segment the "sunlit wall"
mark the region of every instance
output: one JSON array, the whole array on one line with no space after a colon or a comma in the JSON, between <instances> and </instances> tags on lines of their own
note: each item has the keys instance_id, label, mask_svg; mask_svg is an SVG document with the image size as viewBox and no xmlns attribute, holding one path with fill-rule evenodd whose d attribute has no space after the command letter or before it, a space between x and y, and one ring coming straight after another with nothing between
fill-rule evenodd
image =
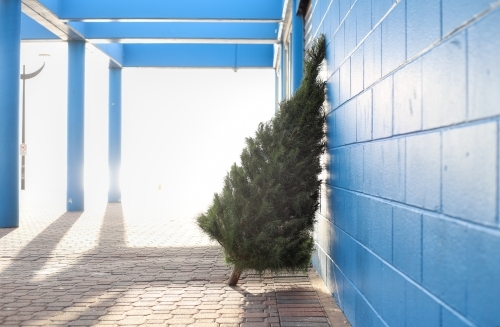
<instances>
[{"instance_id":1,"label":"sunlit wall","mask_svg":"<svg viewBox=\"0 0 500 327\"><path fill-rule=\"evenodd\" d=\"M312 0L308 37L326 33L329 108L328 117L328 142L330 162L327 168L322 207L316 231L317 250L314 262L352 326L499 326L500 280L499 170L500 66L500 9L498 1L412 0Z\"/></svg>"}]
</instances>

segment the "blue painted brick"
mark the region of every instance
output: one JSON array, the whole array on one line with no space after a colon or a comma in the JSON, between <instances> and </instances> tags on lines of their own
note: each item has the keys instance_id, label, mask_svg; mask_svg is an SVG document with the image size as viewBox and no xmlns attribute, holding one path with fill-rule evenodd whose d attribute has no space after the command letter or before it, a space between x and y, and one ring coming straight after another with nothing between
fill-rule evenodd
<instances>
[{"instance_id":1,"label":"blue painted brick","mask_svg":"<svg viewBox=\"0 0 500 327\"><path fill-rule=\"evenodd\" d=\"M355 8L354 6L347 16L345 20L345 52L346 56L353 52L357 44L356 41L357 34L356 29L356 15Z\"/></svg>"},{"instance_id":2,"label":"blue painted brick","mask_svg":"<svg viewBox=\"0 0 500 327\"><path fill-rule=\"evenodd\" d=\"M333 38L335 53L335 68L339 68L342 64L343 63L345 58L346 58L346 55L344 47L345 41L345 23L342 23L338 29L337 30Z\"/></svg>"},{"instance_id":3,"label":"blue painted brick","mask_svg":"<svg viewBox=\"0 0 500 327\"><path fill-rule=\"evenodd\" d=\"M382 176L382 183L378 193L384 197L390 199L402 202L405 198L405 139L395 139L393 140L380 142L382 146L382 156L378 158L379 160L379 172Z\"/></svg>"},{"instance_id":4,"label":"blue painted brick","mask_svg":"<svg viewBox=\"0 0 500 327\"><path fill-rule=\"evenodd\" d=\"M332 282L335 283L336 289L336 293L333 294L336 301L340 308L343 306L341 302L342 298L342 294L341 293L343 289L343 279L342 274L339 269L335 266L333 268L334 273Z\"/></svg>"},{"instance_id":5,"label":"blue painted brick","mask_svg":"<svg viewBox=\"0 0 500 327\"><path fill-rule=\"evenodd\" d=\"M421 290L414 285L406 281L405 298L405 315L406 327L440 327L440 317L441 309L440 305Z\"/></svg>"},{"instance_id":6,"label":"blue painted brick","mask_svg":"<svg viewBox=\"0 0 500 327\"><path fill-rule=\"evenodd\" d=\"M338 108L340 99L340 87L339 76L340 74L338 70L327 80L327 95L329 100L332 108L332 110ZM328 62L329 66L330 62Z\"/></svg>"},{"instance_id":7,"label":"blue painted brick","mask_svg":"<svg viewBox=\"0 0 500 327\"><path fill-rule=\"evenodd\" d=\"M346 192L341 189L336 188L332 188L331 197L330 201L331 199L333 209L332 216L332 222L341 229L345 229L344 212L344 205L345 201L343 197L343 192ZM331 252L334 249L330 249Z\"/></svg>"},{"instance_id":8,"label":"blue painted brick","mask_svg":"<svg viewBox=\"0 0 500 327\"><path fill-rule=\"evenodd\" d=\"M333 112L326 115L327 127L327 146L330 150L335 144L335 128L334 130L335 124L335 119L334 121L335 116L334 112Z\"/></svg>"},{"instance_id":9,"label":"blue painted brick","mask_svg":"<svg viewBox=\"0 0 500 327\"><path fill-rule=\"evenodd\" d=\"M339 2L340 14L340 18L341 22L345 18L349 11L351 6L351 0L332 0Z\"/></svg>"},{"instance_id":10,"label":"blue painted brick","mask_svg":"<svg viewBox=\"0 0 500 327\"><path fill-rule=\"evenodd\" d=\"M357 191L362 191L364 188L363 183L364 173L363 169L364 163L363 145L357 145L350 148L350 158L349 163L350 167L349 174L350 172L349 181L349 189Z\"/></svg>"},{"instance_id":11,"label":"blue painted brick","mask_svg":"<svg viewBox=\"0 0 500 327\"><path fill-rule=\"evenodd\" d=\"M368 36L364 43L364 87L366 88L371 85L377 81L381 78L381 67L382 63L381 54L381 30L380 25Z\"/></svg>"},{"instance_id":12,"label":"blue painted brick","mask_svg":"<svg viewBox=\"0 0 500 327\"><path fill-rule=\"evenodd\" d=\"M363 91L363 74L364 76L363 69L363 47L362 45L351 55L351 96L353 97Z\"/></svg>"},{"instance_id":13,"label":"blue painted brick","mask_svg":"<svg viewBox=\"0 0 500 327\"><path fill-rule=\"evenodd\" d=\"M405 181L405 173L404 169L405 161L405 147L404 138L384 141L365 144L364 149L364 187L367 193L398 201L404 201L405 193L404 185Z\"/></svg>"},{"instance_id":14,"label":"blue painted brick","mask_svg":"<svg viewBox=\"0 0 500 327\"><path fill-rule=\"evenodd\" d=\"M351 77L351 65L350 58L348 58L345 62L340 68L340 102L341 104L351 98L350 81Z\"/></svg>"},{"instance_id":15,"label":"blue painted brick","mask_svg":"<svg viewBox=\"0 0 500 327\"><path fill-rule=\"evenodd\" d=\"M460 312L465 312L466 308L467 278L467 250L469 246L467 239L467 228L462 225L435 217L423 215L423 265L422 274L423 286L429 291Z\"/></svg>"},{"instance_id":16,"label":"blue painted brick","mask_svg":"<svg viewBox=\"0 0 500 327\"><path fill-rule=\"evenodd\" d=\"M394 9L382 23L382 76L384 76L392 71L404 63L406 59L406 29L405 0L401 0Z\"/></svg>"},{"instance_id":17,"label":"blue painted brick","mask_svg":"<svg viewBox=\"0 0 500 327\"><path fill-rule=\"evenodd\" d=\"M441 203L441 136L439 132L420 135L406 138L406 174L405 178L406 190L406 203L434 211L439 211Z\"/></svg>"},{"instance_id":18,"label":"blue painted brick","mask_svg":"<svg viewBox=\"0 0 500 327\"><path fill-rule=\"evenodd\" d=\"M371 199L360 194L357 198L357 224L356 239L362 244L368 248L370 243L371 227L371 219L370 221L371 213Z\"/></svg>"},{"instance_id":19,"label":"blue painted brick","mask_svg":"<svg viewBox=\"0 0 500 327\"><path fill-rule=\"evenodd\" d=\"M468 90L469 110L468 108L469 119L476 119L500 114L500 92L497 91L500 84L500 37L500 8L485 18L469 28L468 33L468 70L469 86Z\"/></svg>"},{"instance_id":20,"label":"blue painted brick","mask_svg":"<svg viewBox=\"0 0 500 327\"><path fill-rule=\"evenodd\" d=\"M497 212L497 166L498 162L497 127L497 122L489 122L481 124L449 130L443 133L443 212L450 215L488 225L495 225Z\"/></svg>"},{"instance_id":21,"label":"blue painted brick","mask_svg":"<svg viewBox=\"0 0 500 327\"><path fill-rule=\"evenodd\" d=\"M422 221L421 214L416 212L401 208L395 207L393 210L393 265L415 281L420 282L421 278L422 230Z\"/></svg>"},{"instance_id":22,"label":"blue painted brick","mask_svg":"<svg viewBox=\"0 0 500 327\"><path fill-rule=\"evenodd\" d=\"M325 57L326 62L328 79L327 82L327 92L329 91L328 88L330 88L329 84L333 73L335 72L335 62L334 57L335 51L333 42L327 42L326 52ZM329 93L328 94L328 99L331 103L333 99Z\"/></svg>"},{"instance_id":23,"label":"blue painted brick","mask_svg":"<svg viewBox=\"0 0 500 327\"><path fill-rule=\"evenodd\" d=\"M357 230L357 220L358 212L357 199L357 195L349 192L345 192L344 195L345 200L344 207L344 231L348 234L355 238Z\"/></svg>"},{"instance_id":24,"label":"blue painted brick","mask_svg":"<svg viewBox=\"0 0 500 327\"><path fill-rule=\"evenodd\" d=\"M383 287L381 295L381 307L379 311L382 317L387 323L390 326L405 326L405 288L406 282L404 278L387 265L382 265L382 283Z\"/></svg>"},{"instance_id":25,"label":"blue painted brick","mask_svg":"<svg viewBox=\"0 0 500 327\"><path fill-rule=\"evenodd\" d=\"M371 4L372 0L358 0L355 4L356 8L357 6L356 13L357 36L356 39L358 44L366 37L371 30Z\"/></svg>"},{"instance_id":26,"label":"blue painted brick","mask_svg":"<svg viewBox=\"0 0 500 327\"><path fill-rule=\"evenodd\" d=\"M468 241L467 266L468 270L467 277L467 316L472 321L479 326L500 326L500 315L499 311L500 297L500 280L499 276L500 268L500 234L497 230L493 231L486 231L472 228L468 230Z\"/></svg>"},{"instance_id":27,"label":"blue painted brick","mask_svg":"<svg viewBox=\"0 0 500 327\"><path fill-rule=\"evenodd\" d=\"M346 147L342 147L344 148L339 149L339 163L340 181L338 186L346 189L349 188L349 184L350 170L351 167L349 163L350 155L350 149Z\"/></svg>"},{"instance_id":28,"label":"blue painted brick","mask_svg":"<svg viewBox=\"0 0 500 327\"><path fill-rule=\"evenodd\" d=\"M372 254L368 252L367 261L367 268L365 272L364 277L367 282L364 288L364 295L374 308L374 309L378 311L383 307L382 298L381 294L383 293L385 287L382 276L383 274L383 268L384 264L376 257Z\"/></svg>"},{"instance_id":29,"label":"blue painted brick","mask_svg":"<svg viewBox=\"0 0 500 327\"><path fill-rule=\"evenodd\" d=\"M488 8L491 4L497 2L494 0L476 0L472 1L468 0L442 0L443 34L445 36L460 26L467 21L471 19L475 15Z\"/></svg>"},{"instance_id":30,"label":"blue painted brick","mask_svg":"<svg viewBox=\"0 0 500 327\"><path fill-rule=\"evenodd\" d=\"M402 134L421 130L422 124L422 82L421 61L420 59L410 63L394 74L394 134Z\"/></svg>"},{"instance_id":31,"label":"blue painted brick","mask_svg":"<svg viewBox=\"0 0 500 327\"><path fill-rule=\"evenodd\" d=\"M423 128L427 129L450 125L455 123L464 122L466 115L466 49L465 34L461 33L432 50L423 57Z\"/></svg>"},{"instance_id":32,"label":"blue painted brick","mask_svg":"<svg viewBox=\"0 0 500 327\"><path fill-rule=\"evenodd\" d=\"M341 240L341 236L343 233L340 229L335 226L334 227L332 231L333 242L331 242L331 247L329 253L330 257L332 258L335 263L339 267L343 265L342 258L343 247L344 245L340 242Z\"/></svg>"},{"instance_id":33,"label":"blue painted brick","mask_svg":"<svg viewBox=\"0 0 500 327\"><path fill-rule=\"evenodd\" d=\"M367 141L372 139L372 89L370 89L359 95L356 99L357 103L357 142Z\"/></svg>"},{"instance_id":34,"label":"blue painted brick","mask_svg":"<svg viewBox=\"0 0 500 327\"><path fill-rule=\"evenodd\" d=\"M334 294L338 292L335 273L335 268L334 263L331 259L327 259L327 267L326 276L322 276L323 279L331 295L334 296Z\"/></svg>"},{"instance_id":35,"label":"blue painted brick","mask_svg":"<svg viewBox=\"0 0 500 327\"><path fill-rule=\"evenodd\" d=\"M370 267L369 262L369 256L373 256L367 249L362 246L358 245L357 256L357 279L356 286L361 293L365 294L371 282L368 278L369 276L369 271Z\"/></svg>"},{"instance_id":36,"label":"blue painted brick","mask_svg":"<svg viewBox=\"0 0 500 327\"><path fill-rule=\"evenodd\" d=\"M372 143L365 143L364 148L364 177L363 177L365 193L374 195L378 195L378 188L383 182L383 177L380 171L380 167L378 166L379 158L381 151L381 146L380 142L376 142Z\"/></svg>"},{"instance_id":37,"label":"blue painted brick","mask_svg":"<svg viewBox=\"0 0 500 327\"><path fill-rule=\"evenodd\" d=\"M466 321L463 317L460 317L451 312L445 308L442 308L442 320L441 327L469 327L471 326L470 322Z\"/></svg>"},{"instance_id":38,"label":"blue painted brick","mask_svg":"<svg viewBox=\"0 0 500 327\"><path fill-rule=\"evenodd\" d=\"M331 151L330 170L330 185L334 186L335 187L341 187L342 185L342 176L344 172L342 170L343 166L342 165L342 153L343 149L335 149Z\"/></svg>"},{"instance_id":39,"label":"blue painted brick","mask_svg":"<svg viewBox=\"0 0 500 327\"><path fill-rule=\"evenodd\" d=\"M345 250L344 255L344 267L343 271L345 276L354 284L357 280L357 254L358 246L356 242L351 238L348 235L344 234L343 241L344 241L343 248Z\"/></svg>"},{"instance_id":40,"label":"blue painted brick","mask_svg":"<svg viewBox=\"0 0 500 327\"><path fill-rule=\"evenodd\" d=\"M387 327L387 323L381 319L381 317L374 312L372 310L371 315L371 327Z\"/></svg>"},{"instance_id":41,"label":"blue painted brick","mask_svg":"<svg viewBox=\"0 0 500 327\"><path fill-rule=\"evenodd\" d=\"M441 36L441 0L428 0L424 1L418 0L407 0L407 58L412 58L433 43L439 40Z\"/></svg>"},{"instance_id":42,"label":"blue painted brick","mask_svg":"<svg viewBox=\"0 0 500 327\"><path fill-rule=\"evenodd\" d=\"M378 255L387 261L392 263L392 207L388 204L374 200L370 200L370 207L369 224L371 225L370 236L370 248Z\"/></svg>"},{"instance_id":43,"label":"blue painted brick","mask_svg":"<svg viewBox=\"0 0 500 327\"><path fill-rule=\"evenodd\" d=\"M345 280L343 286L343 310L344 314L348 320L352 325L356 326L355 320L356 300L356 291L352 284Z\"/></svg>"},{"instance_id":44,"label":"blue painted brick","mask_svg":"<svg viewBox=\"0 0 500 327\"><path fill-rule=\"evenodd\" d=\"M371 327L372 323L371 322L371 309L366 302L359 293L356 293L355 314L355 322L357 327Z\"/></svg>"},{"instance_id":45,"label":"blue painted brick","mask_svg":"<svg viewBox=\"0 0 500 327\"><path fill-rule=\"evenodd\" d=\"M396 0L373 0L372 3L372 27L374 27L382 18L389 10L395 1Z\"/></svg>"},{"instance_id":46,"label":"blue painted brick","mask_svg":"<svg viewBox=\"0 0 500 327\"><path fill-rule=\"evenodd\" d=\"M393 109L393 78L392 75L380 82L373 87L373 139L388 137L392 135Z\"/></svg>"},{"instance_id":47,"label":"blue painted brick","mask_svg":"<svg viewBox=\"0 0 500 327\"><path fill-rule=\"evenodd\" d=\"M340 24L340 17L339 1L335 0L332 1L330 1L330 5L328 13L327 13L330 17L330 33L332 38Z\"/></svg>"}]
</instances>

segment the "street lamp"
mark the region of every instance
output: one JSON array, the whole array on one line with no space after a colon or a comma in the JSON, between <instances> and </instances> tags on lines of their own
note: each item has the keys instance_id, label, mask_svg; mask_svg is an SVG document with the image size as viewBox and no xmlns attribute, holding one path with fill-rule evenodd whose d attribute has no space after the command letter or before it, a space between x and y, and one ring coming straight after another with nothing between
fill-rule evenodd
<instances>
[{"instance_id":1,"label":"street lamp","mask_svg":"<svg viewBox=\"0 0 500 327\"><path fill-rule=\"evenodd\" d=\"M33 78L36 76L43 70L45 63L43 65L36 71L30 74L26 74L25 69L25 65L23 65L23 72L20 77L23 82L23 88L22 111L22 142L20 146L20 154L22 158L21 171L21 190L25 190L25 157L27 153L27 146L25 142L25 80Z\"/></svg>"}]
</instances>

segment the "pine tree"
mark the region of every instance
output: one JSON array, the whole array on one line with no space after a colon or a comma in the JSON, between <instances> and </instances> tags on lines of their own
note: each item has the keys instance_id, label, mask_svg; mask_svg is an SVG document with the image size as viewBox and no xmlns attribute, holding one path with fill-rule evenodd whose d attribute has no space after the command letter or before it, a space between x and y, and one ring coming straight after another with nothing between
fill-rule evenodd
<instances>
[{"instance_id":1,"label":"pine tree","mask_svg":"<svg viewBox=\"0 0 500 327\"><path fill-rule=\"evenodd\" d=\"M324 127L325 117L323 107L326 83L317 79L326 49L324 36L320 36L307 52L303 81L293 97L281 103L276 115L268 122L259 125L254 137L246 138L246 145L241 154L241 166L234 164L225 178L222 192L214 195L213 202L207 211L197 217L198 225L213 239L219 242L223 248L226 262L235 266L229 284L235 286L243 270L252 269L260 273L267 271L272 272L306 270L309 266L314 245L312 234L316 211L319 205L319 190L321 182L318 178L321 171L320 158L326 147Z\"/></svg>"}]
</instances>

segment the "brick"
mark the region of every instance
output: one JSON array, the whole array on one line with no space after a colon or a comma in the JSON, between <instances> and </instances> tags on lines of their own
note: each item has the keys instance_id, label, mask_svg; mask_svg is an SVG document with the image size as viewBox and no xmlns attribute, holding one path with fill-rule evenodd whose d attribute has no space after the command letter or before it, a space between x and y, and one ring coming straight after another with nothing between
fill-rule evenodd
<instances>
[{"instance_id":1,"label":"brick","mask_svg":"<svg viewBox=\"0 0 500 327\"><path fill-rule=\"evenodd\" d=\"M406 281L405 296L405 318L406 326L411 327L418 327L422 326L435 327L440 327L441 306L421 290L414 285Z\"/></svg>"},{"instance_id":2,"label":"brick","mask_svg":"<svg viewBox=\"0 0 500 327\"><path fill-rule=\"evenodd\" d=\"M372 0L372 27L376 25L389 10L395 1L393 0L384 0L374 1Z\"/></svg>"},{"instance_id":3,"label":"brick","mask_svg":"<svg viewBox=\"0 0 500 327\"><path fill-rule=\"evenodd\" d=\"M340 81L339 85L340 89L340 104L344 103L345 102L351 98L351 61L350 56L340 67L340 73L339 77Z\"/></svg>"},{"instance_id":4,"label":"brick","mask_svg":"<svg viewBox=\"0 0 500 327\"><path fill-rule=\"evenodd\" d=\"M487 123L449 130L443 133L443 212L447 214L487 225L495 225L497 212L497 167L498 161L497 122L488 122Z\"/></svg>"},{"instance_id":5,"label":"brick","mask_svg":"<svg viewBox=\"0 0 500 327\"><path fill-rule=\"evenodd\" d=\"M500 41L497 36L500 32L500 10L496 10L469 28L467 33L468 51L468 118L472 120L496 115L500 114L500 93L496 91L496 86L500 84L500 56L498 56L500 49Z\"/></svg>"},{"instance_id":6,"label":"brick","mask_svg":"<svg viewBox=\"0 0 500 327\"><path fill-rule=\"evenodd\" d=\"M496 231L471 228L467 230L467 268L467 317L478 326L500 326L500 317L498 314L498 303L500 303L500 281L498 277L498 273L500 269L500 237Z\"/></svg>"},{"instance_id":7,"label":"brick","mask_svg":"<svg viewBox=\"0 0 500 327\"><path fill-rule=\"evenodd\" d=\"M466 46L465 33L460 33L426 53L423 57L423 64L422 68L423 80L423 129L428 129L446 126L465 121L466 114Z\"/></svg>"},{"instance_id":8,"label":"brick","mask_svg":"<svg viewBox=\"0 0 500 327\"><path fill-rule=\"evenodd\" d=\"M392 207L388 204L376 200L370 199L369 202L369 211L367 212L370 226L369 237L369 247L376 253L387 261L392 263Z\"/></svg>"},{"instance_id":9,"label":"brick","mask_svg":"<svg viewBox=\"0 0 500 327\"><path fill-rule=\"evenodd\" d=\"M382 76L386 75L394 70L405 62L406 58L406 0L401 0L383 21L381 25L382 27Z\"/></svg>"},{"instance_id":10,"label":"brick","mask_svg":"<svg viewBox=\"0 0 500 327\"><path fill-rule=\"evenodd\" d=\"M442 320L441 326L444 327L463 327L470 326L470 324L461 317L459 317L455 314L444 308L442 310L442 316L441 320Z\"/></svg>"},{"instance_id":11,"label":"brick","mask_svg":"<svg viewBox=\"0 0 500 327\"><path fill-rule=\"evenodd\" d=\"M387 137L391 136L393 132L393 78L390 76L374 86L373 89L373 138L375 139Z\"/></svg>"},{"instance_id":12,"label":"brick","mask_svg":"<svg viewBox=\"0 0 500 327\"><path fill-rule=\"evenodd\" d=\"M403 134L421 130L422 126L422 64L421 60L417 60L410 63L394 74L394 134Z\"/></svg>"},{"instance_id":13,"label":"brick","mask_svg":"<svg viewBox=\"0 0 500 327\"><path fill-rule=\"evenodd\" d=\"M413 0L406 0L407 4L407 57L410 59L441 38L441 8L440 10L441 0L429 0L425 1Z\"/></svg>"},{"instance_id":14,"label":"brick","mask_svg":"<svg viewBox=\"0 0 500 327\"><path fill-rule=\"evenodd\" d=\"M360 41L365 38L367 34L371 31L371 0L359 0L353 5L356 7L357 33L357 43L359 44Z\"/></svg>"},{"instance_id":15,"label":"brick","mask_svg":"<svg viewBox=\"0 0 500 327\"><path fill-rule=\"evenodd\" d=\"M443 36L445 36L464 23L469 20L475 15L488 8L491 4L495 2L494 0L477 0L473 1L461 0L442 0L442 20Z\"/></svg>"},{"instance_id":16,"label":"brick","mask_svg":"<svg viewBox=\"0 0 500 327\"><path fill-rule=\"evenodd\" d=\"M467 238L467 228L460 224L447 221L431 216L423 215L423 252L422 283L424 287L450 305L463 313L466 307L467 279L467 249L469 245Z\"/></svg>"},{"instance_id":17,"label":"brick","mask_svg":"<svg viewBox=\"0 0 500 327\"><path fill-rule=\"evenodd\" d=\"M405 177L406 191L406 203L431 210L436 211L441 211L441 133L430 133L406 138L406 173Z\"/></svg>"},{"instance_id":18,"label":"brick","mask_svg":"<svg viewBox=\"0 0 500 327\"><path fill-rule=\"evenodd\" d=\"M357 44L356 39L356 12L355 12L357 7L353 7L346 17L344 22L345 26L345 54L348 55L354 50ZM350 0L342 0L340 1L345 1L350 2Z\"/></svg>"},{"instance_id":19,"label":"brick","mask_svg":"<svg viewBox=\"0 0 500 327\"><path fill-rule=\"evenodd\" d=\"M362 45L351 55L351 96L353 97L362 92L364 88L363 83L363 47Z\"/></svg>"},{"instance_id":20,"label":"brick","mask_svg":"<svg viewBox=\"0 0 500 327\"><path fill-rule=\"evenodd\" d=\"M356 140L359 142L367 141L372 139L372 88L360 94L356 99L357 103L357 120L356 124L357 126L356 130L357 136Z\"/></svg>"},{"instance_id":21,"label":"brick","mask_svg":"<svg viewBox=\"0 0 500 327\"><path fill-rule=\"evenodd\" d=\"M366 88L370 86L380 79L382 70L381 69L382 62L381 55L381 45L382 43L381 28L379 25L367 38L364 43L364 87ZM372 4L380 2L378 1L372 1Z\"/></svg>"},{"instance_id":22,"label":"brick","mask_svg":"<svg viewBox=\"0 0 500 327\"><path fill-rule=\"evenodd\" d=\"M344 50L345 38L345 23L342 23L339 27L336 33L333 38L333 42L335 54L335 70L342 66L342 62L343 64L345 57L346 59L346 54Z\"/></svg>"},{"instance_id":23,"label":"brick","mask_svg":"<svg viewBox=\"0 0 500 327\"><path fill-rule=\"evenodd\" d=\"M393 207L393 262L394 266L399 269L404 273L417 282L421 283L422 237L422 218L420 213L413 211L397 207Z\"/></svg>"}]
</instances>

